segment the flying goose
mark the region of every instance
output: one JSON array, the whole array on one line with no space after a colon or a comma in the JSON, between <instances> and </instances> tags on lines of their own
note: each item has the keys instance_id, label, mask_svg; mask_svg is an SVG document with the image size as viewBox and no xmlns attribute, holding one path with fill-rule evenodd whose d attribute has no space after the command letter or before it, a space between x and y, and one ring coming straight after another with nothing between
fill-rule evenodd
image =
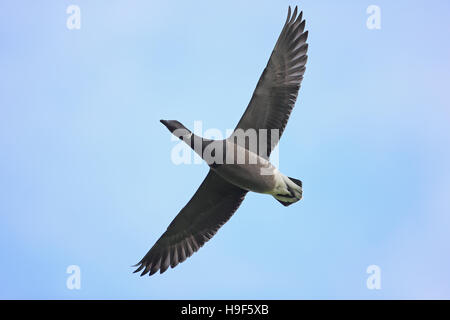
<instances>
[{"instance_id":1,"label":"flying goose","mask_svg":"<svg viewBox=\"0 0 450 320\"><path fill-rule=\"evenodd\" d=\"M272 195L286 207L302 199L302 181L284 176L269 161L270 154L276 145L283 132L295 103L305 70L308 45L306 41L309 32L305 30L305 22L302 18L302 11L297 17L297 6L291 16L291 8L289 7L287 18L267 65L261 76L248 106L232 135L225 140L215 141L204 139L194 134L177 121L160 120L173 134L184 141L208 163L210 170L203 182L191 199L170 224L165 232L137 265L136 273L142 270L141 276L147 274L152 275L158 271L162 273L184 261L211 239L222 225L226 223L238 208L249 191ZM246 135L242 140L240 136L249 130L258 131L256 147ZM226 162L229 155L244 158L244 163Z\"/></svg>"}]
</instances>

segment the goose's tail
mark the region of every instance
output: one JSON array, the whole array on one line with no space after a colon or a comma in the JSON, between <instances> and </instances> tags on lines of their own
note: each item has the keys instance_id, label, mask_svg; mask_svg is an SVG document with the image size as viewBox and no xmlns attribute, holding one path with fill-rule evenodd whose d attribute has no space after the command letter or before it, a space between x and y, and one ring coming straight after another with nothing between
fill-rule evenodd
<instances>
[{"instance_id":1,"label":"goose's tail","mask_svg":"<svg viewBox=\"0 0 450 320\"><path fill-rule=\"evenodd\" d=\"M286 193L273 195L277 201L278 201L286 207L292 205L292 204L297 202L302 199L302 181L300 180L289 177L285 177L284 182L285 180L286 188Z\"/></svg>"}]
</instances>

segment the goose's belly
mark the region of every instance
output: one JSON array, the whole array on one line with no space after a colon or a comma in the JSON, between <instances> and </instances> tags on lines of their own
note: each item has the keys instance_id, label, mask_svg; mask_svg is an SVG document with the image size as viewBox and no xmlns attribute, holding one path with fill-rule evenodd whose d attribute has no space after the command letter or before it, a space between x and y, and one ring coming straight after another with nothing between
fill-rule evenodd
<instances>
[{"instance_id":1,"label":"goose's belly","mask_svg":"<svg viewBox=\"0 0 450 320\"><path fill-rule=\"evenodd\" d=\"M218 166L212 169L223 178L229 182L243 189L259 193L270 193L276 186L276 173L279 171L268 162L264 164L226 164Z\"/></svg>"}]
</instances>

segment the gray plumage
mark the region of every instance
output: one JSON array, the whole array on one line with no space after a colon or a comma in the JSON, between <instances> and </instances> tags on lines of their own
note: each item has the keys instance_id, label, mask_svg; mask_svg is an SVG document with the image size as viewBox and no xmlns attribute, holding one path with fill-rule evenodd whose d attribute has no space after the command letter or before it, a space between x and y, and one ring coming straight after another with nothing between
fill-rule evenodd
<instances>
[{"instance_id":1,"label":"gray plumage","mask_svg":"<svg viewBox=\"0 0 450 320\"><path fill-rule=\"evenodd\" d=\"M302 196L302 185L301 181L284 176L268 161L268 157L278 142L278 139L271 139L271 129L278 129L281 137L295 103L305 70L308 46L306 43L308 32L304 31L305 25L301 12L297 17L297 6L291 16L291 8L289 7L287 19L266 67L261 76L248 106L235 129L268 129L267 149L263 157L248 151L248 145L234 145L239 140L234 140L235 134L223 141L237 152L245 152L250 157L258 157L258 164L250 165L208 163L210 171L192 198L173 220L165 232L137 265L137 272L142 271L141 275L165 272L170 267L174 267L188 258L214 236L220 227L228 221L240 205L248 191L270 194L286 206L300 200ZM198 142L202 149L195 152L202 153L209 144L217 142L203 139L193 134L177 121L161 121L173 134L178 129L186 130L179 136L192 147ZM263 167L271 171L273 175L261 176L256 173Z\"/></svg>"}]
</instances>

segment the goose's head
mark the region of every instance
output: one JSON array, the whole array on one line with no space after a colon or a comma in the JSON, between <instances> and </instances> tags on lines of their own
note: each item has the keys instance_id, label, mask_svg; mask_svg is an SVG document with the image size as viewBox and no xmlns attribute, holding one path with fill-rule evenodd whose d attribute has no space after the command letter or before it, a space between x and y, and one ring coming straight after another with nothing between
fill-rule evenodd
<instances>
[{"instance_id":1,"label":"goose's head","mask_svg":"<svg viewBox=\"0 0 450 320\"><path fill-rule=\"evenodd\" d=\"M161 123L164 124L173 135L180 139L187 138L189 138L191 134L191 131L186 128L183 124L178 121L174 120L160 120Z\"/></svg>"}]
</instances>

